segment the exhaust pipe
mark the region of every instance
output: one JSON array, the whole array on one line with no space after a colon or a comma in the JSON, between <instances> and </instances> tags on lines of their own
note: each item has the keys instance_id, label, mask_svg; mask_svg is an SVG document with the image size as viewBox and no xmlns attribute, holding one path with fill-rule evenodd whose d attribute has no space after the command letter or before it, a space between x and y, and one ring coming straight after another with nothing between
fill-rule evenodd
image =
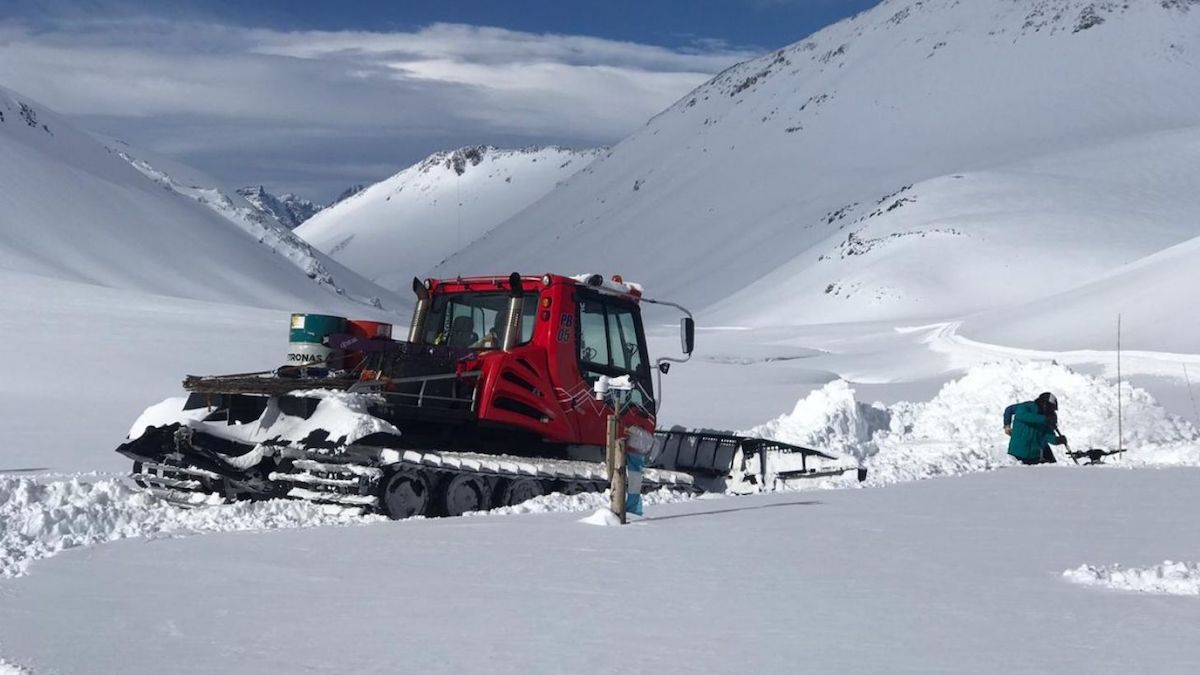
<instances>
[{"instance_id":1,"label":"exhaust pipe","mask_svg":"<svg viewBox=\"0 0 1200 675\"><path fill-rule=\"evenodd\" d=\"M413 290L417 297L417 301L414 309L408 339L408 343L419 344L422 340L426 322L430 307L430 291L419 278L413 277Z\"/></svg>"},{"instance_id":2,"label":"exhaust pipe","mask_svg":"<svg viewBox=\"0 0 1200 675\"><path fill-rule=\"evenodd\" d=\"M514 272L509 276L510 292L510 298L507 311L506 331L503 337L502 348L506 352L512 350L517 344L521 334L521 328L524 293L519 272Z\"/></svg>"}]
</instances>

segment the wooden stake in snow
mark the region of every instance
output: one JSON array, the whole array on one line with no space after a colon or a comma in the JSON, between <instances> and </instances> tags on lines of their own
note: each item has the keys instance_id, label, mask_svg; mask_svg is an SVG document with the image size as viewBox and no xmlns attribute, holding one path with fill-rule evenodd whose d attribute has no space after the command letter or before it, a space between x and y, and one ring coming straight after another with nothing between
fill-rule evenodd
<instances>
[{"instance_id":1,"label":"wooden stake in snow","mask_svg":"<svg viewBox=\"0 0 1200 675\"><path fill-rule=\"evenodd\" d=\"M619 519L622 525L627 522L626 503L626 463L624 439L619 437L619 417L615 414L610 414L607 419L606 460L607 472L610 484L610 509Z\"/></svg>"},{"instance_id":2,"label":"wooden stake in snow","mask_svg":"<svg viewBox=\"0 0 1200 675\"><path fill-rule=\"evenodd\" d=\"M621 524L627 524L627 504L626 455L625 440L620 434L619 421L623 407L622 403L633 386L627 377L614 379L602 375L593 387L598 400L610 400L614 411L607 417L606 440L606 465L610 488L610 509L618 518Z\"/></svg>"}]
</instances>

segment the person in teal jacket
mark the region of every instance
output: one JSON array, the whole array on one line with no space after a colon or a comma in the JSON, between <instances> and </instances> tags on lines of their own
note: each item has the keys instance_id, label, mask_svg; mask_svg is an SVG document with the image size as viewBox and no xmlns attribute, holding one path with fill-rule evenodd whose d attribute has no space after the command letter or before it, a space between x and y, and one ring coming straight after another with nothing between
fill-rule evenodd
<instances>
[{"instance_id":1,"label":"person in teal jacket","mask_svg":"<svg viewBox=\"0 0 1200 675\"><path fill-rule=\"evenodd\" d=\"M1039 395L1035 400L1011 405L1005 409L1003 418L1005 431L1010 437L1008 448L1008 453L1026 465L1057 462L1050 445L1067 445L1067 439L1058 432L1057 412L1058 406L1056 396L1047 392Z\"/></svg>"}]
</instances>

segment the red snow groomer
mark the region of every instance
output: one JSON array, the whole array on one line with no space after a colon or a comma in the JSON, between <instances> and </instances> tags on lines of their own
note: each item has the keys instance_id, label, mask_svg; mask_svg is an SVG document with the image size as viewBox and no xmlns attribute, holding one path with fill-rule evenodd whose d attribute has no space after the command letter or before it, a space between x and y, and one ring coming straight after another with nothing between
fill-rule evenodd
<instances>
[{"instance_id":1,"label":"red snow groomer","mask_svg":"<svg viewBox=\"0 0 1200 675\"><path fill-rule=\"evenodd\" d=\"M140 485L181 503L287 497L359 507L399 518L421 515L452 515L518 503L545 493L603 491L609 484L603 459L608 420L614 404L593 394L598 379L627 377L634 385L621 409L619 427L656 434L642 488L672 487L689 490L760 489L783 479L837 475L856 467L816 450L727 433L656 429L654 376L691 357L695 326L690 314L681 321L682 358L649 359L640 304L679 305L644 298L639 286L600 276L515 275L414 281L416 304L406 340L339 332L320 337L321 356L299 359L310 362L247 375L186 377L187 398L169 399L145 411L117 451L134 460L133 479Z\"/></svg>"}]
</instances>

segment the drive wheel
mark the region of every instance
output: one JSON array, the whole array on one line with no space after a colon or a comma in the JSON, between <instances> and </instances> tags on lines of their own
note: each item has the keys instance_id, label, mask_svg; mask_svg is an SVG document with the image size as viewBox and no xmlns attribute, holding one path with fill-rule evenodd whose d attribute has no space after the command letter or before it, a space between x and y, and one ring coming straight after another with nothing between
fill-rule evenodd
<instances>
[{"instance_id":1,"label":"drive wheel","mask_svg":"<svg viewBox=\"0 0 1200 675\"><path fill-rule=\"evenodd\" d=\"M503 485L499 491L495 503L496 507L513 506L543 495L544 491L542 486L537 480L530 478L517 478L504 481Z\"/></svg>"},{"instance_id":2,"label":"drive wheel","mask_svg":"<svg viewBox=\"0 0 1200 675\"><path fill-rule=\"evenodd\" d=\"M403 469L391 473L382 484L380 494L380 503L383 513L392 519L397 520L428 514L432 497L429 480L423 473L409 469Z\"/></svg>"},{"instance_id":3,"label":"drive wheel","mask_svg":"<svg viewBox=\"0 0 1200 675\"><path fill-rule=\"evenodd\" d=\"M569 496L588 493L598 492L602 492L604 488L601 484L589 481L565 481L562 485L560 490L562 494Z\"/></svg>"},{"instance_id":4,"label":"drive wheel","mask_svg":"<svg viewBox=\"0 0 1200 675\"><path fill-rule=\"evenodd\" d=\"M144 473L144 468L142 462L134 460L132 470L132 475L140 475ZM133 480L137 486L141 488L149 488L150 486L143 480L136 478Z\"/></svg>"},{"instance_id":5,"label":"drive wheel","mask_svg":"<svg viewBox=\"0 0 1200 675\"><path fill-rule=\"evenodd\" d=\"M447 516L459 516L467 512L485 510L491 505L491 491L487 483L483 478L467 474L455 474L444 481L441 491L441 499L442 513Z\"/></svg>"}]
</instances>

